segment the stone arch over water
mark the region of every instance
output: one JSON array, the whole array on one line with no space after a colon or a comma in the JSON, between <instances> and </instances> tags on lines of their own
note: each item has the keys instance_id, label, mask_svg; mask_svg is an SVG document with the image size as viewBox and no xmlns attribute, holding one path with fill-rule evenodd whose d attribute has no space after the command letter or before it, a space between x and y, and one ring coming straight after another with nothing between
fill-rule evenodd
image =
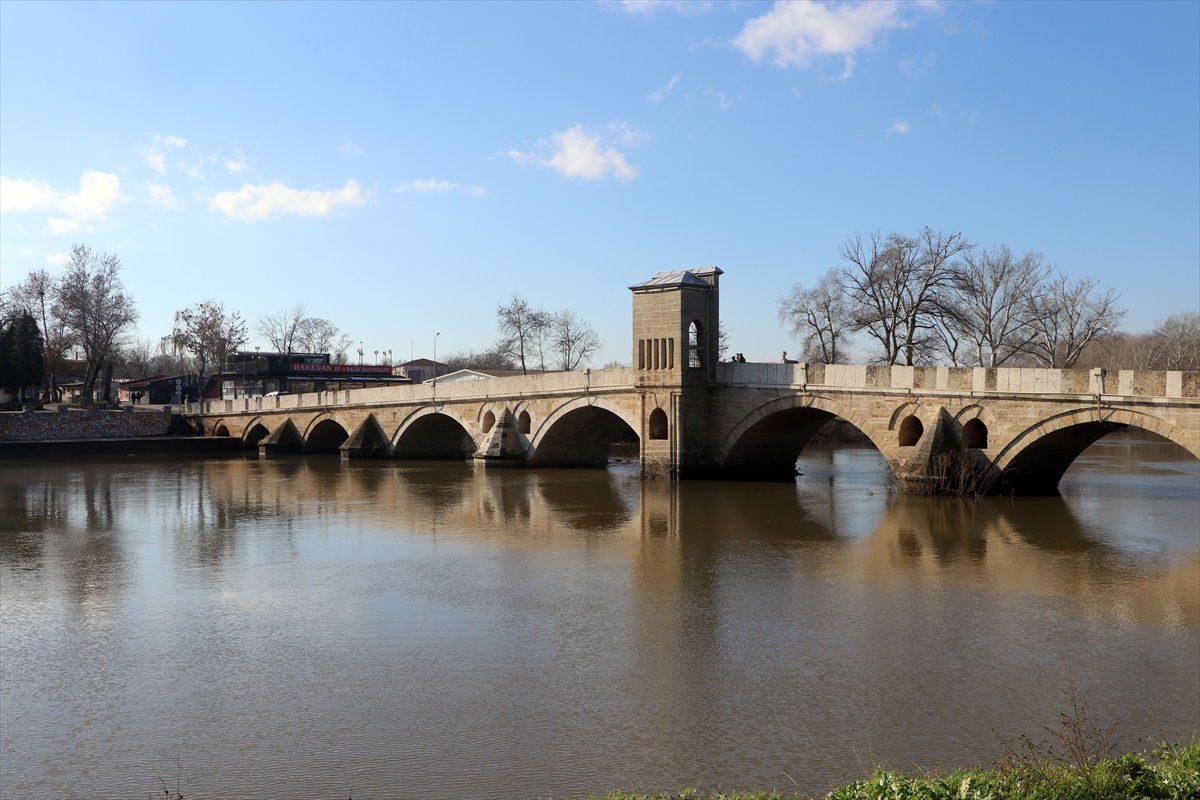
<instances>
[{"instance_id":1,"label":"stone arch over water","mask_svg":"<svg viewBox=\"0 0 1200 800\"><path fill-rule=\"evenodd\" d=\"M994 489L1001 493L1026 494L1054 494L1064 473L1084 450L1107 434L1131 428L1147 431L1175 443L1200 459L1200 441L1171 423L1149 415L1129 410L1092 407L1070 411L1044 420L1020 433L998 453L993 462L997 475Z\"/></svg>"},{"instance_id":2,"label":"stone arch over water","mask_svg":"<svg viewBox=\"0 0 1200 800\"><path fill-rule=\"evenodd\" d=\"M411 415L401 424L392 439L394 446L392 457L398 459L463 461L475 452L477 443L470 433L467 423L444 410L426 407Z\"/></svg>"},{"instance_id":3,"label":"stone arch over water","mask_svg":"<svg viewBox=\"0 0 1200 800\"><path fill-rule=\"evenodd\" d=\"M539 426L531 438L527 459L530 466L579 467L604 468L607 464L611 446L618 435L631 433L638 438L638 420L629 418L625 409L602 398L578 398L559 407Z\"/></svg>"},{"instance_id":4,"label":"stone arch over water","mask_svg":"<svg viewBox=\"0 0 1200 800\"><path fill-rule=\"evenodd\" d=\"M790 396L760 406L737 423L726 437L718 453L722 476L732 478L792 480L795 475L795 464L802 450L817 430L836 417L841 417L861 431L886 457L892 448L880 445L880 439L871 426L838 403L820 397Z\"/></svg>"}]
</instances>

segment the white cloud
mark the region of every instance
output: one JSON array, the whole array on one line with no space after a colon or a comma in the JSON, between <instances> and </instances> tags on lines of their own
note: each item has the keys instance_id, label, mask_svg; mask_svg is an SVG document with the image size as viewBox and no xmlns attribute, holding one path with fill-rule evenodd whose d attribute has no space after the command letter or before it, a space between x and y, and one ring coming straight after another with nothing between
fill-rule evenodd
<instances>
[{"instance_id":1,"label":"white cloud","mask_svg":"<svg viewBox=\"0 0 1200 800\"><path fill-rule=\"evenodd\" d=\"M76 220L72 220L57 218L50 218L47 223L52 234L60 235L80 230L91 230L91 226L87 226Z\"/></svg>"},{"instance_id":2,"label":"white cloud","mask_svg":"<svg viewBox=\"0 0 1200 800\"><path fill-rule=\"evenodd\" d=\"M153 206L173 210L181 208L185 205L185 202L174 196L171 187L165 184L159 184L147 183L145 187L147 195L147 201Z\"/></svg>"},{"instance_id":3,"label":"white cloud","mask_svg":"<svg viewBox=\"0 0 1200 800\"><path fill-rule=\"evenodd\" d=\"M889 128L884 132L889 135L893 134L891 133L906 134L909 132L911 126L909 121L905 120L895 120Z\"/></svg>"},{"instance_id":4,"label":"white cloud","mask_svg":"<svg viewBox=\"0 0 1200 800\"><path fill-rule=\"evenodd\" d=\"M647 97L649 101L656 105L660 104L672 92L673 88L683 76L682 72L671 77L665 87L656 90Z\"/></svg>"},{"instance_id":5,"label":"white cloud","mask_svg":"<svg viewBox=\"0 0 1200 800\"><path fill-rule=\"evenodd\" d=\"M434 177L427 180L415 180L401 185L392 190L396 192L441 192L460 191L478 197L484 196L487 192L486 188L479 186L464 185L445 180L439 180Z\"/></svg>"},{"instance_id":6,"label":"white cloud","mask_svg":"<svg viewBox=\"0 0 1200 800\"><path fill-rule=\"evenodd\" d=\"M81 175L79 192L57 191L48 184L36 180L10 179L0 176L0 211L56 211L66 216L47 220L51 232L58 234L84 229L91 230L85 223L90 220L106 221L108 211L126 199L121 193L119 176L90 169Z\"/></svg>"},{"instance_id":7,"label":"white cloud","mask_svg":"<svg viewBox=\"0 0 1200 800\"><path fill-rule=\"evenodd\" d=\"M120 193L120 181L118 175L89 170L81 176L79 193L65 195L59 204L59 209L75 218L106 220L107 211L125 199Z\"/></svg>"},{"instance_id":8,"label":"white cloud","mask_svg":"<svg viewBox=\"0 0 1200 800\"><path fill-rule=\"evenodd\" d=\"M457 185L449 181L431 178L427 180L415 180L398 186L394 191L399 192L417 191L422 192L446 192L454 190Z\"/></svg>"},{"instance_id":9,"label":"white cloud","mask_svg":"<svg viewBox=\"0 0 1200 800\"><path fill-rule=\"evenodd\" d=\"M638 176L638 170L626 162L624 155L611 148L603 151L600 137L587 134L580 123L550 138L555 152L548 161L542 162L542 166L551 167L564 176L588 179L598 179L610 173L626 181Z\"/></svg>"},{"instance_id":10,"label":"white cloud","mask_svg":"<svg viewBox=\"0 0 1200 800\"><path fill-rule=\"evenodd\" d=\"M62 265L70 262L71 258L69 255L55 251L57 252L45 256L46 263L54 265Z\"/></svg>"},{"instance_id":11,"label":"white cloud","mask_svg":"<svg viewBox=\"0 0 1200 800\"><path fill-rule=\"evenodd\" d=\"M246 163L246 159L240 147L234 150L236 158L225 161L225 165L231 174L237 174L244 170Z\"/></svg>"},{"instance_id":12,"label":"white cloud","mask_svg":"<svg viewBox=\"0 0 1200 800\"><path fill-rule=\"evenodd\" d=\"M610 146L605 148L605 139L600 134L587 131L582 124L578 123L567 130L554 134L547 140L539 140L537 145L548 157L539 156L536 152L526 153L511 149L508 154L511 159L521 165L536 163L541 167L554 169L564 176L588 179L598 179L611 174L623 180L630 180L639 174L638 169L627 162L624 155ZM636 144L646 140L650 137L625 121L617 120L608 125L608 140L613 143L624 145Z\"/></svg>"},{"instance_id":13,"label":"white cloud","mask_svg":"<svg viewBox=\"0 0 1200 800\"><path fill-rule=\"evenodd\" d=\"M712 6L711 0L622 0L621 5L628 12L650 15L660 10L670 10L682 15L690 15L706 13Z\"/></svg>"},{"instance_id":14,"label":"white cloud","mask_svg":"<svg viewBox=\"0 0 1200 800\"><path fill-rule=\"evenodd\" d=\"M0 177L0 211L34 211L55 208L61 195L48 184L35 180L11 180L5 177Z\"/></svg>"},{"instance_id":15,"label":"white cloud","mask_svg":"<svg viewBox=\"0 0 1200 800\"><path fill-rule=\"evenodd\" d=\"M345 153L353 155L359 155L363 152L360 146L353 142L346 142L338 147L337 149Z\"/></svg>"},{"instance_id":16,"label":"white cloud","mask_svg":"<svg viewBox=\"0 0 1200 800\"><path fill-rule=\"evenodd\" d=\"M279 183L260 185L245 184L239 191L220 192L210 200L210 208L223 212L226 216L246 222L262 221L286 214L302 216L328 216L343 207L359 207L365 205L365 198L358 183L350 178L342 189L322 191L314 190L305 191L293 189Z\"/></svg>"},{"instance_id":17,"label":"white cloud","mask_svg":"<svg viewBox=\"0 0 1200 800\"><path fill-rule=\"evenodd\" d=\"M706 89L705 96L712 99L718 109L725 110L732 106L737 101L730 101L724 93L717 90L710 89Z\"/></svg>"},{"instance_id":18,"label":"white cloud","mask_svg":"<svg viewBox=\"0 0 1200 800\"><path fill-rule=\"evenodd\" d=\"M187 140L181 137L159 134L155 134L151 144L143 149L143 154L148 166L160 174L165 174L165 156L161 148L165 147L168 150L181 148L187 145Z\"/></svg>"},{"instance_id":19,"label":"white cloud","mask_svg":"<svg viewBox=\"0 0 1200 800\"><path fill-rule=\"evenodd\" d=\"M178 165L180 169L185 170L189 178L196 179L202 179L206 177L204 169L205 165L211 163L216 163L217 159L216 154L210 155L202 155L196 163L190 166L181 161ZM241 170L230 170L235 173Z\"/></svg>"},{"instance_id":20,"label":"white cloud","mask_svg":"<svg viewBox=\"0 0 1200 800\"><path fill-rule=\"evenodd\" d=\"M935 60L935 55L931 53L921 58L911 56L903 59L899 62L899 66L906 76L915 80L923 77L932 66Z\"/></svg>"},{"instance_id":21,"label":"white cloud","mask_svg":"<svg viewBox=\"0 0 1200 800\"><path fill-rule=\"evenodd\" d=\"M870 47L889 29L906 27L911 23L900 17L905 5L888 0L868 0L864 2L833 5L811 0L777 1L771 11L748 21L731 44L753 60L758 62L771 53L775 64L782 67L806 67L814 58L822 56L842 56L846 63L842 78L849 77L854 65L853 54L859 50ZM924 8L937 7L936 1L915 4Z\"/></svg>"},{"instance_id":22,"label":"white cloud","mask_svg":"<svg viewBox=\"0 0 1200 800\"><path fill-rule=\"evenodd\" d=\"M610 137L615 141L626 146L641 144L649 140L650 138L649 134L635 127L627 121L621 120L616 120L613 122L609 123L607 127Z\"/></svg>"}]
</instances>

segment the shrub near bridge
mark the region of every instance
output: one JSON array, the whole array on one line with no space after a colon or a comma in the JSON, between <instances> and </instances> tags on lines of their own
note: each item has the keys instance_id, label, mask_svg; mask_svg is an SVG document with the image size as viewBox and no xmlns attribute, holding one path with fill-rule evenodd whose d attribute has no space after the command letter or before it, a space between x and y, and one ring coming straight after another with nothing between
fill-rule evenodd
<instances>
[{"instance_id":1,"label":"shrub near bridge","mask_svg":"<svg viewBox=\"0 0 1200 800\"><path fill-rule=\"evenodd\" d=\"M879 769L872 777L833 789L825 800L1200 800L1200 737L1176 743L1159 742L1149 755L1134 753L1083 763L1071 763L1027 754L1006 759L990 770L977 767L946 773L932 773L915 776ZM808 800L804 796L761 791L708 794L709 800ZM609 793L602 800L668 800L705 797L689 789L678 793Z\"/></svg>"}]
</instances>

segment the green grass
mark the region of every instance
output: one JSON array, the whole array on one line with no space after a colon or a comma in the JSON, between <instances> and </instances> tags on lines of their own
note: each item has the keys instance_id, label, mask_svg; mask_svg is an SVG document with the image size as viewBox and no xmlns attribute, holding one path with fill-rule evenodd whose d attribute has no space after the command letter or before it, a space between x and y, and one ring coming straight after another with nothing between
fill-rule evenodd
<instances>
[{"instance_id":1,"label":"green grass","mask_svg":"<svg viewBox=\"0 0 1200 800\"><path fill-rule=\"evenodd\" d=\"M1076 758L1033 746L1006 750L1004 760L991 769L975 767L946 773L936 772L910 776L894 771L879 769L869 778L836 788L827 795L828 800L1200 800L1200 739L1193 736L1190 740L1159 744L1148 754L1128 754L1105 758ZM676 793L610 792L602 800L667 800L708 797L712 800L807 800L804 796L755 791L701 795L689 789Z\"/></svg>"}]
</instances>

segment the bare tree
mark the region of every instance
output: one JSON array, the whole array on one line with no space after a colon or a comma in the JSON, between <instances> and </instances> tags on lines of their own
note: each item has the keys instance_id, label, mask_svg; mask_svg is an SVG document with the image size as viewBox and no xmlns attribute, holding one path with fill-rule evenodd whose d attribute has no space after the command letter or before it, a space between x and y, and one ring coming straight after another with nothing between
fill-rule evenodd
<instances>
[{"instance_id":1,"label":"bare tree","mask_svg":"<svg viewBox=\"0 0 1200 800\"><path fill-rule=\"evenodd\" d=\"M1185 312L1171 315L1157 324L1152 336L1155 341L1155 353L1151 368L1156 369L1190 371L1200 371L1200 312Z\"/></svg>"},{"instance_id":2,"label":"bare tree","mask_svg":"<svg viewBox=\"0 0 1200 800\"><path fill-rule=\"evenodd\" d=\"M177 350L190 353L197 360L197 373L204 377L210 365L219 370L226 364L229 355L248 340L246 326L237 312L226 314L223 304L209 299L192 308L176 312L173 331L169 338Z\"/></svg>"},{"instance_id":3,"label":"bare tree","mask_svg":"<svg viewBox=\"0 0 1200 800\"><path fill-rule=\"evenodd\" d=\"M593 355L602 347L602 341L592 327L568 309L551 316L549 339L552 350L553 364L556 369L568 371L577 369L588 362Z\"/></svg>"},{"instance_id":4,"label":"bare tree","mask_svg":"<svg viewBox=\"0 0 1200 800\"><path fill-rule=\"evenodd\" d=\"M1100 366L1112 370L1128 369L1200 371L1200 314L1190 311L1171 315L1157 323L1153 331L1142 334L1118 334L1105 337L1088 345L1076 366Z\"/></svg>"},{"instance_id":5,"label":"bare tree","mask_svg":"<svg viewBox=\"0 0 1200 800\"><path fill-rule=\"evenodd\" d=\"M308 319L306 306L301 302L290 308L273 315L266 316L259 320L256 326L257 331L268 340L272 348L281 353L290 353L296 349L297 339L302 333L303 327Z\"/></svg>"},{"instance_id":6,"label":"bare tree","mask_svg":"<svg viewBox=\"0 0 1200 800\"><path fill-rule=\"evenodd\" d=\"M1040 254L1026 253L1018 259L1006 245L1000 245L990 250L965 254L956 267L953 278L953 297L942 320L948 352L951 340L965 339L969 346L967 357L973 366L998 367L1029 348L1036 335L1037 303L1042 293L1042 285L1049 273Z\"/></svg>"},{"instance_id":7,"label":"bare tree","mask_svg":"<svg viewBox=\"0 0 1200 800\"><path fill-rule=\"evenodd\" d=\"M840 283L850 302L853 328L864 331L879 344L883 363L912 365L936 351L939 345L936 329L938 315L944 310L954 273L951 260L973 247L962 235L956 232L947 234L926 227L914 238L891 232L885 239L876 231L865 241L859 236L850 237L840 250L845 266L840 272Z\"/></svg>"},{"instance_id":8,"label":"bare tree","mask_svg":"<svg viewBox=\"0 0 1200 800\"><path fill-rule=\"evenodd\" d=\"M551 316L539 309L535 310L515 292L509 304L497 306L497 322L502 341L506 343L506 352L519 364L523 374L527 372L528 362L535 354L544 370L544 357L543 350L544 338L551 324Z\"/></svg>"},{"instance_id":9,"label":"bare tree","mask_svg":"<svg viewBox=\"0 0 1200 800\"><path fill-rule=\"evenodd\" d=\"M154 376L155 361L158 356L158 346L149 339L134 339L122 349L118 365L121 375L125 379L141 379Z\"/></svg>"},{"instance_id":10,"label":"bare tree","mask_svg":"<svg viewBox=\"0 0 1200 800\"><path fill-rule=\"evenodd\" d=\"M1067 275L1060 273L1046 285L1043 292L1030 300L1030 313L1034 320L1032 324L1034 337L1025 350L1045 368L1072 368L1089 344L1116 331L1125 312L1117 306L1119 295L1114 289L1098 292L1098 281L1088 278L1072 281Z\"/></svg>"},{"instance_id":11,"label":"bare tree","mask_svg":"<svg viewBox=\"0 0 1200 800\"><path fill-rule=\"evenodd\" d=\"M807 289L800 283L793 284L790 294L778 298L778 316L781 324L790 327L794 336L801 342L805 360L830 364L842 363L845 357L844 346L849 334L851 318L843 289L839 281L839 272L830 269L813 288Z\"/></svg>"},{"instance_id":12,"label":"bare tree","mask_svg":"<svg viewBox=\"0 0 1200 800\"><path fill-rule=\"evenodd\" d=\"M62 320L64 330L82 350L86 363L83 396L91 399L101 368L115 356L128 329L138 318L133 300L126 295L119 277L121 266L118 256L96 253L84 245L74 245L64 276L55 285L53 313Z\"/></svg>"},{"instance_id":13,"label":"bare tree","mask_svg":"<svg viewBox=\"0 0 1200 800\"><path fill-rule=\"evenodd\" d=\"M451 372L463 369L492 370L513 370L517 368L517 364L503 347L504 343L497 343L500 345L484 351L467 351L457 352L445 357L444 362L447 366L447 370Z\"/></svg>"},{"instance_id":14,"label":"bare tree","mask_svg":"<svg viewBox=\"0 0 1200 800\"><path fill-rule=\"evenodd\" d=\"M350 342L348 337L342 336L340 330L328 320L312 317L307 317L302 319L296 327L292 343L298 352L321 353L334 353L340 342L339 336L347 341L342 349L348 349Z\"/></svg>"},{"instance_id":15,"label":"bare tree","mask_svg":"<svg viewBox=\"0 0 1200 800\"><path fill-rule=\"evenodd\" d=\"M718 340L717 351L718 359L723 361L730 348L729 340L730 342L731 331L727 328L724 320L720 320L718 327Z\"/></svg>"}]
</instances>

